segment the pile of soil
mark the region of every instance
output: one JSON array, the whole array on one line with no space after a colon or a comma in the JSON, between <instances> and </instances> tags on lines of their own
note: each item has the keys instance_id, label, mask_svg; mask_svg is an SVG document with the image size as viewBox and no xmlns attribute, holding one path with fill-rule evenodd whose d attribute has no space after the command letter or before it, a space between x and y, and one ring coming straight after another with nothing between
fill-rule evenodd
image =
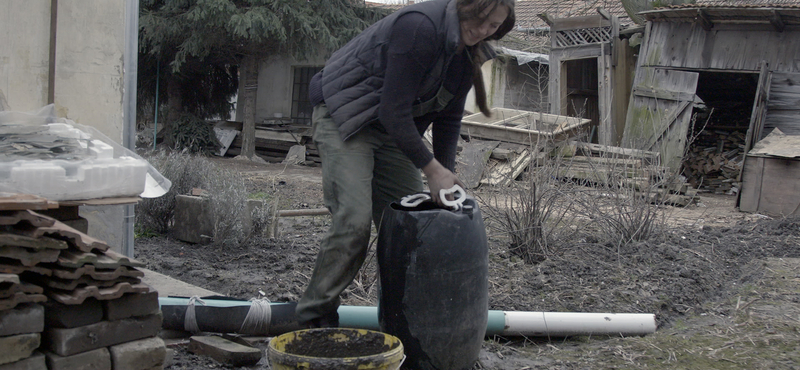
<instances>
[{"instance_id":1,"label":"pile of soil","mask_svg":"<svg viewBox=\"0 0 800 370\"><path fill-rule=\"evenodd\" d=\"M654 313L659 327L656 334L640 338L581 337L577 338L497 338L485 341L477 368L493 369L676 368L689 354L725 363L732 360L733 368L782 368L782 364L800 363L799 331L800 315L800 292L796 291L800 252L800 219L740 214L733 207L734 197L719 195L704 197L690 207L674 209L673 227L655 239L618 246L586 241L559 246L558 251L539 264L527 264L509 252L507 239L490 234L489 304L491 310L514 311L640 313ZM162 235L135 239L135 257L152 270L237 299L267 298L274 302L297 302L311 276L320 240L329 227L329 216L282 218L278 235L272 238L254 237L235 247L187 244ZM319 168L313 167L242 163L225 158L227 168L238 168L252 188L286 199L285 208L321 208L322 202ZM736 329L722 330L720 349L736 349L734 345L724 346L748 327L747 339L774 330L781 339L795 343L775 353L756 354L750 350L740 350L719 360L719 351L711 353L684 343L661 349L661 344L647 341L662 340L660 336L670 332L668 340L688 337L707 327ZM377 306L374 246L361 273L341 297L344 305ZM767 267L777 259L794 267L786 276L796 284L764 299L765 288L777 272ZM222 366L210 359L195 356L176 346L172 369L208 369ZM751 316L741 317L757 307L785 307L793 308L773 310L772 329L765 329ZM788 323L786 331L775 329L777 322ZM265 358L254 369L269 369ZM709 211L708 204L723 205ZM736 345L749 346L745 341L735 341ZM637 347L635 355L627 351Z\"/></svg>"}]
</instances>

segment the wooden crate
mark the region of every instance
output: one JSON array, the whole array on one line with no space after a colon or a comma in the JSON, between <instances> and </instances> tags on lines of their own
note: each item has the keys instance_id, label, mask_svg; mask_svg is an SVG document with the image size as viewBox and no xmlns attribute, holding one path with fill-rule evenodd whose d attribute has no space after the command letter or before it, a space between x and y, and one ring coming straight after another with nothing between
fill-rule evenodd
<instances>
[{"instance_id":1,"label":"wooden crate","mask_svg":"<svg viewBox=\"0 0 800 370\"><path fill-rule=\"evenodd\" d=\"M583 130L587 127L591 120L587 119L536 112L510 109L506 108L492 108L492 117L487 117L480 113L473 114L462 118L461 134L474 138L507 142L528 145L544 144L549 141L558 141L577 136Z\"/></svg>"}]
</instances>

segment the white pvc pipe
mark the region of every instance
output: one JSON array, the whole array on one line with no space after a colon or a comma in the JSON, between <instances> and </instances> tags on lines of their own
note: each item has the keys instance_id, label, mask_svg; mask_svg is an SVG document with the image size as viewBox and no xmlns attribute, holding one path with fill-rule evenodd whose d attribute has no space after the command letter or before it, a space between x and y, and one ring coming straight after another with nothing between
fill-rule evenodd
<instances>
[{"instance_id":1,"label":"white pvc pipe","mask_svg":"<svg viewBox=\"0 0 800 370\"><path fill-rule=\"evenodd\" d=\"M544 337L580 336L585 335L640 336L654 333L656 329L655 314L621 313L541 312L489 310L486 335ZM376 306L340 306L338 310L341 327L357 328L380 331ZM273 311L278 307L289 307L290 309L282 309L280 314L270 314L273 319L284 324L294 322L294 303L272 303ZM205 301L204 306L215 307L228 307L251 306L252 302L236 300L212 299ZM170 297L159 297L160 306L187 306L190 298ZM184 320L183 314L164 317L164 323L173 326L183 327L183 321L175 323L174 320ZM233 327L237 328L242 324L238 321Z\"/></svg>"},{"instance_id":2,"label":"white pvc pipe","mask_svg":"<svg viewBox=\"0 0 800 370\"><path fill-rule=\"evenodd\" d=\"M624 336L643 335L654 333L656 329L655 315L651 314L616 313L585 313L563 312L532 312L504 311L505 323L504 335L515 336L564 336L587 335L620 335Z\"/></svg>"}]
</instances>

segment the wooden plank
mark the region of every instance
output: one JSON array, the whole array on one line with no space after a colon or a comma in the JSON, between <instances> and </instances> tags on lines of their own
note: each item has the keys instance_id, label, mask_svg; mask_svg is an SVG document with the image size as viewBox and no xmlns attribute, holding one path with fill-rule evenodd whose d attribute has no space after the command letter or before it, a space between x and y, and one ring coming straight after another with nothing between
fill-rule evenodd
<instances>
[{"instance_id":1,"label":"wooden plank","mask_svg":"<svg viewBox=\"0 0 800 370\"><path fill-rule=\"evenodd\" d=\"M611 26L611 21L602 17L600 14L594 15L574 17L562 18L553 19L553 24L551 30L551 32L566 30L570 30L590 28L603 27Z\"/></svg>"},{"instance_id":2,"label":"wooden plank","mask_svg":"<svg viewBox=\"0 0 800 370\"><path fill-rule=\"evenodd\" d=\"M743 185L740 190L739 207L740 211L747 212L757 212L759 208L760 195L762 191L762 179L764 175L764 157L751 157L746 163L742 170L741 180Z\"/></svg>"},{"instance_id":3,"label":"wooden plank","mask_svg":"<svg viewBox=\"0 0 800 370\"><path fill-rule=\"evenodd\" d=\"M740 210L750 212L757 212L773 216L781 217L800 214L800 161L794 159L771 157L753 157L748 163L744 180L743 189L747 193L742 196Z\"/></svg>"},{"instance_id":4,"label":"wooden plank","mask_svg":"<svg viewBox=\"0 0 800 370\"><path fill-rule=\"evenodd\" d=\"M763 123L767 133L774 128L778 128L784 133L790 135L800 135L800 73L771 72L772 74L766 102L767 108Z\"/></svg>"},{"instance_id":5,"label":"wooden plank","mask_svg":"<svg viewBox=\"0 0 800 370\"><path fill-rule=\"evenodd\" d=\"M657 163L660 156L658 152L649 151L611 146L588 143L581 142L577 142L577 147L586 155L592 155L597 154L600 156L606 156L620 158L634 158L643 160L647 164L653 164Z\"/></svg>"},{"instance_id":6,"label":"wooden plank","mask_svg":"<svg viewBox=\"0 0 800 370\"><path fill-rule=\"evenodd\" d=\"M0 210L44 210L58 208L58 203L35 195L15 193L0 192Z\"/></svg>"},{"instance_id":7,"label":"wooden plank","mask_svg":"<svg viewBox=\"0 0 800 370\"><path fill-rule=\"evenodd\" d=\"M482 184L497 186L504 186L508 185L525 170L531 161L531 156L529 152L525 151L512 161L505 161L492 168L488 175L483 178L479 183Z\"/></svg>"},{"instance_id":8,"label":"wooden plank","mask_svg":"<svg viewBox=\"0 0 800 370\"><path fill-rule=\"evenodd\" d=\"M691 116L691 109L686 109L691 102L668 101L633 95L629 107L622 144L626 147L647 150L658 151L663 165L676 170L679 168L687 138L686 137ZM637 69L635 80L635 86L647 90L660 90L679 93L694 94L696 89L699 73L656 68L643 67Z\"/></svg>"},{"instance_id":9,"label":"wooden plank","mask_svg":"<svg viewBox=\"0 0 800 370\"><path fill-rule=\"evenodd\" d=\"M528 112L522 115L516 114L509 116L504 116L501 112L492 114L494 121L490 122L485 118L481 118L478 113L463 118L461 130L462 135L487 140L501 141L527 145L543 146L548 140L560 140L575 135L579 129L588 124L591 120L574 117L563 116L537 112ZM499 109L493 107L493 112ZM529 128L520 128L526 125ZM520 122L526 122L523 126Z\"/></svg>"},{"instance_id":10,"label":"wooden plank","mask_svg":"<svg viewBox=\"0 0 800 370\"><path fill-rule=\"evenodd\" d=\"M639 86L633 87L633 94L639 96L657 99L677 101L693 101L695 97L695 93L674 92L670 91L656 90L652 90L644 89Z\"/></svg>"},{"instance_id":11,"label":"wooden plank","mask_svg":"<svg viewBox=\"0 0 800 370\"><path fill-rule=\"evenodd\" d=\"M75 200L59 201L57 204L61 207L68 207L86 205L113 205L134 204L140 202L143 198L136 196L138 197L122 197L106 198L102 198L83 200Z\"/></svg>"},{"instance_id":12,"label":"wooden plank","mask_svg":"<svg viewBox=\"0 0 800 370\"><path fill-rule=\"evenodd\" d=\"M781 158L766 158L764 161L764 167L762 181L762 190L759 203L759 211L771 215L781 217L800 214L800 161L795 159Z\"/></svg>"},{"instance_id":13,"label":"wooden plank","mask_svg":"<svg viewBox=\"0 0 800 370\"><path fill-rule=\"evenodd\" d=\"M764 60L775 66L792 66L796 57L796 50L800 50L800 31L796 28L788 28L783 32L777 32L769 23L759 24L745 23L741 20L739 24L727 24L715 22L712 31L708 32L688 18L685 22L656 22L652 24L650 35L644 41L639 59L643 66L660 66L680 68L725 70L748 71L758 71L760 62Z\"/></svg>"},{"instance_id":14,"label":"wooden plank","mask_svg":"<svg viewBox=\"0 0 800 370\"><path fill-rule=\"evenodd\" d=\"M664 110L669 112L663 119L663 121L671 124L666 124L656 130L645 143L644 148L652 148L658 141L662 140L662 137L669 131L672 126L671 122L675 122L680 115L690 115L692 110L686 111L692 102L691 100L689 101L680 101L669 110L665 108Z\"/></svg>"},{"instance_id":15,"label":"wooden plank","mask_svg":"<svg viewBox=\"0 0 800 370\"><path fill-rule=\"evenodd\" d=\"M762 60L760 73L752 111L748 129L746 135L744 152L745 156L743 159L742 167L744 168L748 159L746 155L760 138L764 123L764 117L766 113L766 102L769 91L769 76L768 63ZM744 171L741 171L737 180L742 181L742 175ZM737 205L740 201L741 197L740 193Z\"/></svg>"},{"instance_id":16,"label":"wooden plank","mask_svg":"<svg viewBox=\"0 0 800 370\"><path fill-rule=\"evenodd\" d=\"M595 157L575 156L564 160L573 163L582 163L596 165L601 165L611 167L641 167L643 161L635 159L617 158Z\"/></svg>"},{"instance_id":17,"label":"wooden plank","mask_svg":"<svg viewBox=\"0 0 800 370\"><path fill-rule=\"evenodd\" d=\"M608 55L604 55L598 58L598 72L599 76L598 89L598 142L604 145L611 145L616 144L616 128L611 118L613 115L613 87L614 76L613 65L615 64L614 59L617 54ZM602 47L611 51L612 43L605 43Z\"/></svg>"},{"instance_id":18,"label":"wooden plank","mask_svg":"<svg viewBox=\"0 0 800 370\"><path fill-rule=\"evenodd\" d=\"M485 170L486 164L493 151L500 143L499 141L486 141L479 140L470 142L464 144L464 148L458 156L456 162L456 172L468 190L478 187Z\"/></svg>"}]
</instances>

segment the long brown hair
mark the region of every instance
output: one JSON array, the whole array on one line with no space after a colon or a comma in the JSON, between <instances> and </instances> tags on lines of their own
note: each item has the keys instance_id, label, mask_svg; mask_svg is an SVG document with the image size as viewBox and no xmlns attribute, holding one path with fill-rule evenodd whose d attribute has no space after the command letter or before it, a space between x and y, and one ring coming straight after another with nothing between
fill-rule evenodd
<instances>
[{"instance_id":1,"label":"long brown hair","mask_svg":"<svg viewBox=\"0 0 800 370\"><path fill-rule=\"evenodd\" d=\"M507 17L497 30L490 36L469 48L473 66L473 85L475 89L475 97L478 107L485 116L490 117L491 113L487 103L486 91L481 68L484 62L491 58L493 52L490 46L485 42L488 40L498 40L504 36L513 29L515 22L515 12L514 10L515 0L457 0L456 6L458 13L458 17L461 22L474 20L483 20L483 14L491 14L498 6L504 6L508 8L509 12Z\"/></svg>"}]
</instances>

